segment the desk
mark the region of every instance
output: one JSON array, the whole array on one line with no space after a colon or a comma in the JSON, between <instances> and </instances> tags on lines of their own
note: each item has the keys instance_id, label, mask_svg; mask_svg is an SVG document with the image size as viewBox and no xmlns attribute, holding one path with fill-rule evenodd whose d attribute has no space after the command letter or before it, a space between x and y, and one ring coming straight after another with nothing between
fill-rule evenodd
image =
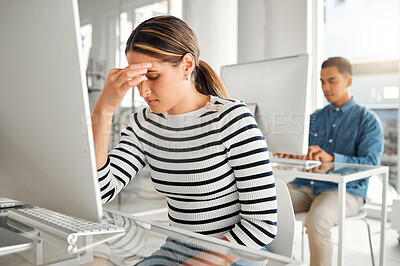
<instances>
[{"instance_id":1,"label":"desk","mask_svg":"<svg viewBox=\"0 0 400 266\"><path fill-rule=\"evenodd\" d=\"M377 166L359 165L340 163L323 163L319 166L309 169L296 165L285 164L280 162L273 165L273 172L276 177L282 177L290 175L292 177L298 177L306 179L328 181L338 183L338 189L339 197L338 201L339 205L339 230L338 253L338 265L343 265L343 243L344 229L345 211L346 183L359 179L365 178L374 175L381 175L383 184L382 189L381 220L380 256L379 266L383 266L385 257L385 234L387 218L387 208L386 203L389 167L385 166Z\"/></svg>"},{"instance_id":2,"label":"desk","mask_svg":"<svg viewBox=\"0 0 400 266\"><path fill-rule=\"evenodd\" d=\"M4 215L0 226L7 227L11 229L18 229L25 235L34 239L34 247L26 251L0 256L0 265L75 265L87 263L91 265L137 265L153 265L156 260L159 265L180 265L190 257L191 265L197 265L201 262L211 261L214 265L227 265L225 261L230 261L232 257L226 259L226 255L237 257L247 265L274 265L305 265L304 263L279 255L249 248L221 240L176 228L164 224L146 221L138 217L115 211L105 210L106 220L126 228L125 233L112 236L91 236L79 239L76 245L69 246L66 241L40 231L35 228L30 228L9 219Z\"/></svg>"}]
</instances>

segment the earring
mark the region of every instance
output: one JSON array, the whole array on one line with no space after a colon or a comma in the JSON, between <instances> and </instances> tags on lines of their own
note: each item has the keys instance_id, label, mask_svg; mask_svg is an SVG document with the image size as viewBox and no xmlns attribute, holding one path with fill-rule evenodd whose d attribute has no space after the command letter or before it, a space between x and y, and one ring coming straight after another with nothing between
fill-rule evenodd
<instances>
[{"instance_id":1,"label":"earring","mask_svg":"<svg viewBox=\"0 0 400 266\"><path fill-rule=\"evenodd\" d=\"M189 79L189 75L186 75L185 78L186 81L190 80Z\"/></svg>"}]
</instances>

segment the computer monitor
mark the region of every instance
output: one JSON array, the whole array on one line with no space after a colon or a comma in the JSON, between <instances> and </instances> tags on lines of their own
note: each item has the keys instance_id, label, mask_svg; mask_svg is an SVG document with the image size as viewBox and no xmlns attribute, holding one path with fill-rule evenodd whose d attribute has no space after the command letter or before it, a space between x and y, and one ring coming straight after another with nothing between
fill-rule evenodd
<instances>
[{"instance_id":1,"label":"computer monitor","mask_svg":"<svg viewBox=\"0 0 400 266\"><path fill-rule=\"evenodd\" d=\"M226 87L231 98L241 100L249 106L257 122L267 141L269 149L272 152L300 155L307 155L308 147L310 111L310 103L312 63L310 55L305 54L296 56L286 57L226 66L221 67L221 78Z\"/></svg>"},{"instance_id":2,"label":"computer monitor","mask_svg":"<svg viewBox=\"0 0 400 266\"><path fill-rule=\"evenodd\" d=\"M0 84L1 88L0 107L0 196L10 198L89 220L98 221L102 216L102 208L96 170L94 149L85 76L82 61L80 27L77 0L14 0L12 1L0 1L0 33L2 40L0 46Z\"/></svg>"}]
</instances>

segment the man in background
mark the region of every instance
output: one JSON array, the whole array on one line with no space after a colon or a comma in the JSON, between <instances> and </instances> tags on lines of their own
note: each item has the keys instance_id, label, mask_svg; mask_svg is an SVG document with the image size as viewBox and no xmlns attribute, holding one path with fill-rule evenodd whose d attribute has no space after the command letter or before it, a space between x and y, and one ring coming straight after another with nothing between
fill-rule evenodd
<instances>
[{"instance_id":1,"label":"man in background","mask_svg":"<svg viewBox=\"0 0 400 266\"><path fill-rule=\"evenodd\" d=\"M365 107L358 105L352 97L349 90L352 83L352 67L347 59L340 57L332 57L323 62L321 73L322 90L329 104L322 109L315 111L311 116L308 154L297 158L327 162L335 162L374 165L379 165L383 150L383 132L381 123L375 113ZM337 183L297 178L288 185L295 213L308 211L305 222L309 239L310 253L310 266L316 266L331 265L333 249L331 234L332 227L338 224L338 188ZM346 216L352 216L358 213L361 207L365 202L369 178L348 182L346 188ZM289 155L277 154L278 157L292 157Z\"/></svg>"}]
</instances>

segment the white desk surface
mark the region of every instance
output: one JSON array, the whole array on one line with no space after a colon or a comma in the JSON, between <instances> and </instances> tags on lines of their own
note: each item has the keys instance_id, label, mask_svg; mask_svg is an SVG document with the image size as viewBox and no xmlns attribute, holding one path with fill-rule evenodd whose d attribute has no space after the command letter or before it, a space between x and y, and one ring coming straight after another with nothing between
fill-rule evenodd
<instances>
[{"instance_id":1,"label":"white desk surface","mask_svg":"<svg viewBox=\"0 0 400 266\"><path fill-rule=\"evenodd\" d=\"M34 244L31 249L21 252L0 256L0 265L77 265L87 263L110 265L134 265L142 261L146 265L146 260L155 252L162 250L168 250L168 252L162 252L162 256L167 256L172 265L179 265L183 262L181 258L188 258L183 254L188 254L196 259L210 260L215 264L220 265L226 262L223 256L227 254L246 261L247 265L306 265L301 262L287 257L259 250L252 249L221 240L176 228L163 224L146 221L138 217L115 211L109 210L104 213L112 222L126 228L126 233L114 236L96 236L79 239L76 245L69 246L66 241L33 228L27 227L7 218L3 211L1 226L18 231L34 240ZM199 250L213 251L213 256L205 252L200 254Z\"/></svg>"},{"instance_id":2,"label":"white desk surface","mask_svg":"<svg viewBox=\"0 0 400 266\"><path fill-rule=\"evenodd\" d=\"M390 168L386 166L378 166L364 165L341 163L323 163L319 166L313 167L315 168L308 169L300 165L295 165L280 163L273 167L274 175L278 177L283 174L286 175L290 175L294 177L298 177L315 180L328 181L338 183L345 183L371 176L377 174L382 174Z\"/></svg>"}]
</instances>

